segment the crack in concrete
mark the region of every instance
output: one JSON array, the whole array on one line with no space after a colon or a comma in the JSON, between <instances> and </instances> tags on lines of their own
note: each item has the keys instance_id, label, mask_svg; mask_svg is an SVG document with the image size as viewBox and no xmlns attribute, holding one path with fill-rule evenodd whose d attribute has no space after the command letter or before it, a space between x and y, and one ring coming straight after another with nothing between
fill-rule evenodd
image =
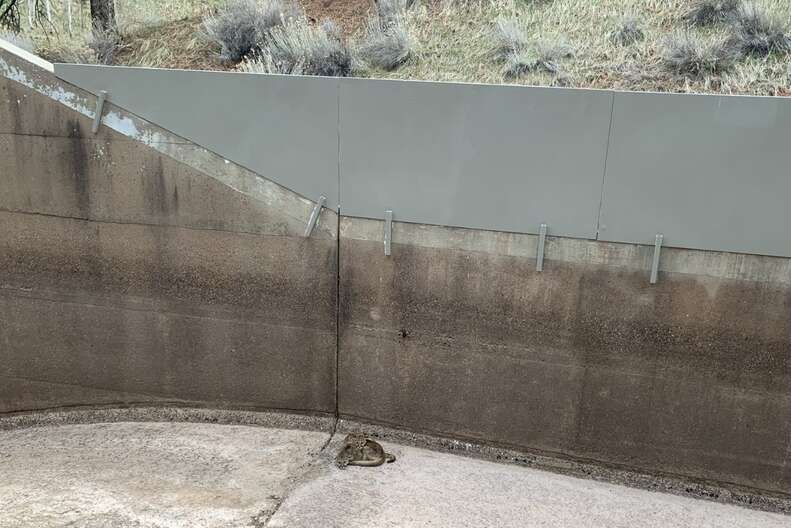
<instances>
[{"instance_id":1,"label":"crack in concrete","mask_svg":"<svg viewBox=\"0 0 791 528\"><path fill-rule=\"evenodd\" d=\"M251 519L253 528L267 528L279 509L292 493L308 482L314 480L322 473L321 461L326 450L332 441L336 433L339 421L338 415L333 418L332 430L328 434L328 438L320 448L312 459L294 473L294 475L288 478L289 484L285 486L284 492L279 496L270 496L270 498L276 498L277 502L273 507L263 510Z\"/></svg>"},{"instance_id":2,"label":"crack in concrete","mask_svg":"<svg viewBox=\"0 0 791 528\"><path fill-rule=\"evenodd\" d=\"M167 229L182 229L191 231L228 233L264 237L279 237L294 238L294 235L285 234L274 232L259 232L240 230L230 230L217 228L184 226L179 224L131 222L95 218L53 214L49 213L16 210L0 207L0 213L24 215L67 220L100 224L128 226L137 226L150 228Z\"/></svg>"}]
</instances>

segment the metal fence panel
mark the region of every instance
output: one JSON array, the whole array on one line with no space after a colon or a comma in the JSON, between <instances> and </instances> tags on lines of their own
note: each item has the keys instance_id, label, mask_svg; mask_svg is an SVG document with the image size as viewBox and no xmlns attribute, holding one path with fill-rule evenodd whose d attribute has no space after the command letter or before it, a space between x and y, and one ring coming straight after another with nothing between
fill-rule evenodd
<instances>
[{"instance_id":1,"label":"metal fence panel","mask_svg":"<svg viewBox=\"0 0 791 528\"><path fill-rule=\"evenodd\" d=\"M777 98L655 94L463 84L304 77L57 64L56 75L91 92L108 91L110 101L314 200L323 194L332 209L341 201L344 215L379 218L392 209L395 220L537 234L542 223L548 223L550 234L650 245L661 232L666 246L785 256L791 256L791 210L785 204L791 193L791 99Z\"/></svg>"},{"instance_id":2,"label":"metal fence panel","mask_svg":"<svg viewBox=\"0 0 791 528\"><path fill-rule=\"evenodd\" d=\"M595 238L611 109L612 94L603 91L350 79L341 81L340 105L342 213L352 216L382 218L386 209L392 209L395 220L516 232L537 233L541 223L548 223L550 234L589 238Z\"/></svg>"},{"instance_id":3,"label":"metal fence panel","mask_svg":"<svg viewBox=\"0 0 791 528\"><path fill-rule=\"evenodd\" d=\"M650 244L657 233L663 233L666 246L772 255L791 256L791 208L787 205L791 191L791 100L780 98L623 93L617 92L604 187L600 234L601 240Z\"/></svg>"},{"instance_id":4,"label":"metal fence panel","mask_svg":"<svg viewBox=\"0 0 791 528\"><path fill-rule=\"evenodd\" d=\"M315 201L322 194L327 196L327 207L336 208L338 193L338 83L337 79L235 73L57 64L54 71L58 77L95 94L102 90L109 91L108 100L117 105Z\"/></svg>"}]
</instances>

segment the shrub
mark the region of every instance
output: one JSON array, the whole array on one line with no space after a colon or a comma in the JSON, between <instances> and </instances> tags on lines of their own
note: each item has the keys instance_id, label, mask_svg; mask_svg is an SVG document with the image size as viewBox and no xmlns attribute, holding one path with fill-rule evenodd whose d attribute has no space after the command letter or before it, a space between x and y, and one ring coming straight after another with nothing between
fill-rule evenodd
<instances>
[{"instance_id":1,"label":"shrub","mask_svg":"<svg viewBox=\"0 0 791 528\"><path fill-rule=\"evenodd\" d=\"M365 35L361 41L356 44L356 51L361 60L369 67L390 71L396 69L407 61L412 55L412 46L409 32L403 19L399 18L392 21L384 27L375 20L370 20Z\"/></svg>"},{"instance_id":2,"label":"shrub","mask_svg":"<svg viewBox=\"0 0 791 528\"><path fill-rule=\"evenodd\" d=\"M734 34L729 41L729 45L733 47L735 52L745 55L764 57L774 52L787 53L791 52L791 34L787 34L788 28L779 18L770 15L759 7L752 3L744 6L739 12L737 23Z\"/></svg>"},{"instance_id":3,"label":"shrub","mask_svg":"<svg viewBox=\"0 0 791 528\"><path fill-rule=\"evenodd\" d=\"M494 60L498 62L505 62L511 59L515 55L517 55L528 47L529 43L523 29L516 20L500 18L496 21L493 36L494 45L491 54Z\"/></svg>"},{"instance_id":4,"label":"shrub","mask_svg":"<svg viewBox=\"0 0 791 528\"><path fill-rule=\"evenodd\" d=\"M380 26L384 28L397 23L402 19L407 9L412 5L414 0L375 0L376 6L376 10Z\"/></svg>"},{"instance_id":5,"label":"shrub","mask_svg":"<svg viewBox=\"0 0 791 528\"><path fill-rule=\"evenodd\" d=\"M717 74L729 70L733 65L737 57L727 42L721 39L713 39L707 40L687 32L681 32L670 36L666 40L662 58L665 68L674 73L694 77L702 76L708 74Z\"/></svg>"},{"instance_id":6,"label":"shrub","mask_svg":"<svg viewBox=\"0 0 791 528\"><path fill-rule=\"evenodd\" d=\"M735 20L742 6L742 0L694 0L684 17L692 26L702 27Z\"/></svg>"},{"instance_id":7,"label":"shrub","mask_svg":"<svg viewBox=\"0 0 791 528\"><path fill-rule=\"evenodd\" d=\"M529 48L516 51L506 58L503 74L506 79L514 79L531 72L542 71L556 75L561 72L560 59L573 57L573 50L569 45L563 42L551 43L547 41L539 41Z\"/></svg>"},{"instance_id":8,"label":"shrub","mask_svg":"<svg viewBox=\"0 0 791 528\"><path fill-rule=\"evenodd\" d=\"M630 46L645 39L645 34L636 18L628 17L623 19L618 28L610 34L610 41L614 44L622 46Z\"/></svg>"},{"instance_id":9,"label":"shrub","mask_svg":"<svg viewBox=\"0 0 791 528\"><path fill-rule=\"evenodd\" d=\"M245 62L242 67L242 71L255 72L333 76L349 76L352 70L352 56L348 48L336 35L330 34L325 26L312 27L304 20L300 19L272 29L269 34L265 46L259 55Z\"/></svg>"},{"instance_id":10,"label":"shrub","mask_svg":"<svg viewBox=\"0 0 791 528\"><path fill-rule=\"evenodd\" d=\"M203 25L205 33L211 41L219 45L221 49L220 58L227 61L237 62L249 55L260 52L261 47L271 30L299 16L299 11L296 5L287 0L230 0L219 12L206 18Z\"/></svg>"},{"instance_id":11,"label":"shrub","mask_svg":"<svg viewBox=\"0 0 791 528\"><path fill-rule=\"evenodd\" d=\"M98 63L108 65L113 64L116 56L122 45L121 37L117 31L112 29L103 29L96 27L91 33L87 41L87 46L93 53Z\"/></svg>"},{"instance_id":12,"label":"shrub","mask_svg":"<svg viewBox=\"0 0 791 528\"><path fill-rule=\"evenodd\" d=\"M340 41L342 38L342 32L339 26L332 20L328 19L324 19L320 25L321 29L330 37Z\"/></svg>"}]
</instances>

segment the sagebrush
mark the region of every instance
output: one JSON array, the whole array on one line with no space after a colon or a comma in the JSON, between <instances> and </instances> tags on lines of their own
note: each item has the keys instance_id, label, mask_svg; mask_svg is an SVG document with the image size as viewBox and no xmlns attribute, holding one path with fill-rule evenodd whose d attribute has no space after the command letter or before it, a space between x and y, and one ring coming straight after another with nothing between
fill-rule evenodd
<instances>
[{"instance_id":1,"label":"sagebrush","mask_svg":"<svg viewBox=\"0 0 791 528\"><path fill-rule=\"evenodd\" d=\"M692 25L700 27L710 26L720 23L732 22L738 17L739 13L743 6L742 0L692 0L690 7L685 15L685 19Z\"/></svg>"},{"instance_id":2,"label":"sagebrush","mask_svg":"<svg viewBox=\"0 0 791 528\"><path fill-rule=\"evenodd\" d=\"M634 17L630 16L623 19L617 29L611 33L610 40L615 44L621 46L630 46L638 42L645 40L645 33L642 28L639 20Z\"/></svg>"},{"instance_id":3,"label":"sagebrush","mask_svg":"<svg viewBox=\"0 0 791 528\"><path fill-rule=\"evenodd\" d=\"M791 33L788 26L788 22L784 21L778 17L770 14L754 3L750 3L743 6L740 10L737 18L733 36L729 40L730 45L738 52L744 55L750 55L760 57L764 57L772 53L791 53Z\"/></svg>"},{"instance_id":4,"label":"sagebrush","mask_svg":"<svg viewBox=\"0 0 791 528\"><path fill-rule=\"evenodd\" d=\"M369 19L363 36L355 45L356 54L366 67L376 69L391 71L402 65L413 55L412 42L405 17L407 5L401 0L379 0L377 7L377 14Z\"/></svg>"},{"instance_id":5,"label":"sagebrush","mask_svg":"<svg viewBox=\"0 0 791 528\"><path fill-rule=\"evenodd\" d=\"M237 62L250 55L260 52L262 45L272 30L298 17L300 12L296 5L288 0L230 0L226 5L219 9L217 13L207 17L203 23L205 33L210 40L220 46L220 58L227 61Z\"/></svg>"},{"instance_id":6,"label":"sagebrush","mask_svg":"<svg viewBox=\"0 0 791 528\"><path fill-rule=\"evenodd\" d=\"M662 57L666 68L670 71L677 74L694 77L706 75L723 73L731 69L738 57L734 50L729 46L727 40L723 38L705 38L687 31L677 33L665 39L665 47Z\"/></svg>"},{"instance_id":7,"label":"sagebrush","mask_svg":"<svg viewBox=\"0 0 791 528\"><path fill-rule=\"evenodd\" d=\"M303 19L298 19L271 30L264 46L259 53L245 62L242 67L243 71L305 75L334 76L349 76L353 68L353 56L346 44L336 35L332 34L323 26L313 26Z\"/></svg>"}]
</instances>

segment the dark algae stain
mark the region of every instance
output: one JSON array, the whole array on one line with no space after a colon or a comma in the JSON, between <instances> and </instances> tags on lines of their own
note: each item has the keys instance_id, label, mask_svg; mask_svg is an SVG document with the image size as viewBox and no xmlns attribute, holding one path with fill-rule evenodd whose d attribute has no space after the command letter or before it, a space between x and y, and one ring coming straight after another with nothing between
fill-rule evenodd
<instances>
[{"instance_id":1,"label":"dark algae stain","mask_svg":"<svg viewBox=\"0 0 791 528\"><path fill-rule=\"evenodd\" d=\"M83 138L83 132L79 121L71 118L68 122L68 129L72 147L70 150L69 159L76 202L78 208L82 217L89 218L91 209L90 198L90 184L89 180L88 155L86 144Z\"/></svg>"}]
</instances>

